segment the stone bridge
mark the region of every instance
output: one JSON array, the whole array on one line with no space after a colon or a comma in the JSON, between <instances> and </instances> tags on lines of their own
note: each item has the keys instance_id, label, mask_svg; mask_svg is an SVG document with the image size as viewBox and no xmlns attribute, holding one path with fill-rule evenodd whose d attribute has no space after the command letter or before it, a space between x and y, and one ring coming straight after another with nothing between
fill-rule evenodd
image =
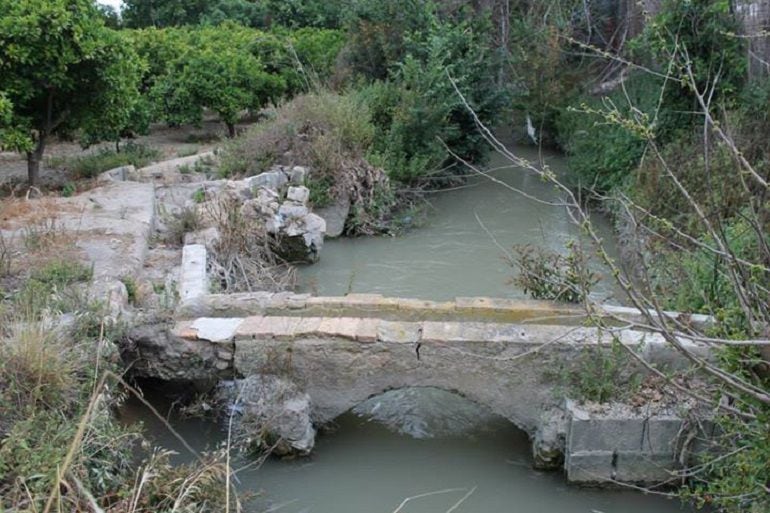
<instances>
[{"instance_id":1,"label":"stone bridge","mask_svg":"<svg viewBox=\"0 0 770 513\"><path fill-rule=\"evenodd\" d=\"M389 390L408 387L434 387L454 392L484 405L526 431L535 441L535 460L542 466L560 466L566 454L565 468L571 482L595 482L605 480L648 482L669 477L668 471L675 466L676 445L683 421L670 412L649 413L615 409L608 413L587 412L563 397L558 375L585 363L582 352L610 347L613 338L629 346L660 367L681 367L687 363L657 335L630 330L602 331L584 325L585 317L580 310L544 302L481 298L460 298L447 302L389 298L376 295L354 294L343 297L322 297L285 293L253 293L224 295L192 294L177 311L177 318L162 342L149 342L150 337L136 337L145 356L136 359L138 373L173 380L199 380L273 374L290 380L310 396L313 423L323 425L370 397ZM633 316L632 310L612 306L603 314ZM705 355L705 348L691 346L693 350Z\"/></svg>"}]
</instances>

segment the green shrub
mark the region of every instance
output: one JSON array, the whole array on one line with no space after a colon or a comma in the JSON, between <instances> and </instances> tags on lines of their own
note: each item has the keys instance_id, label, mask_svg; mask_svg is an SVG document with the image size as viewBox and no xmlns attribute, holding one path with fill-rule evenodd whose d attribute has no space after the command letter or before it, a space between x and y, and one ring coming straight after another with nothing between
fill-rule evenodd
<instances>
[{"instance_id":1,"label":"green shrub","mask_svg":"<svg viewBox=\"0 0 770 513\"><path fill-rule=\"evenodd\" d=\"M351 95L339 95L327 92L299 96L274 111L272 118L253 127L245 134L226 146L223 152L220 171L223 176L243 176L262 172L274 164L307 165L313 169L315 179L336 174L339 170L343 159L362 156L370 146L374 135L374 128L370 121L368 108Z\"/></svg>"},{"instance_id":2,"label":"green shrub","mask_svg":"<svg viewBox=\"0 0 770 513\"><path fill-rule=\"evenodd\" d=\"M138 168L143 167L160 158L161 154L159 150L139 144L128 143L120 151L104 148L93 153L81 156L50 160L49 166L62 168L72 174L73 178L80 179L87 179L94 178L101 173L121 166L132 165Z\"/></svg>"},{"instance_id":3,"label":"green shrub","mask_svg":"<svg viewBox=\"0 0 770 513\"><path fill-rule=\"evenodd\" d=\"M559 253L549 251L542 248L529 245L525 246L518 246L514 248L515 265L518 269L518 275L514 278L514 282L533 298L573 303L579 303L584 301L592 288L598 281L598 277L588 270L584 255L576 249L575 243L569 243L569 252L566 256Z\"/></svg>"},{"instance_id":4,"label":"green shrub","mask_svg":"<svg viewBox=\"0 0 770 513\"><path fill-rule=\"evenodd\" d=\"M578 400L587 400L602 403L630 398L638 389L641 384L641 377L630 355L621 345L620 341L613 341L611 346L582 351L571 368L563 374L563 383L569 396Z\"/></svg>"},{"instance_id":5,"label":"green shrub","mask_svg":"<svg viewBox=\"0 0 770 513\"><path fill-rule=\"evenodd\" d=\"M606 99L583 95L571 102L572 106L562 113L556 121L559 143L568 156L569 169L574 175L571 179L576 185L599 192L606 192L626 184L631 178L645 150L647 133L642 130L651 125L656 134L660 132L660 127L665 125L665 120L660 118L653 124L662 82L648 75L634 74L628 80L623 90L613 91Z\"/></svg>"},{"instance_id":6,"label":"green shrub","mask_svg":"<svg viewBox=\"0 0 770 513\"><path fill-rule=\"evenodd\" d=\"M60 261L56 260L47 264L42 268L34 270L31 275L31 279L50 286L65 286L80 282L86 282L91 280L93 269L75 261Z\"/></svg>"}]
</instances>

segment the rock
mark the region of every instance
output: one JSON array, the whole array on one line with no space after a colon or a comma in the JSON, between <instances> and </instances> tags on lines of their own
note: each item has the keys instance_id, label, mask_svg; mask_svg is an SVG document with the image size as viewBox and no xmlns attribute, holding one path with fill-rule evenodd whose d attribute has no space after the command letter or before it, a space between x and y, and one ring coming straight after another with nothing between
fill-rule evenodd
<instances>
[{"instance_id":1,"label":"rock","mask_svg":"<svg viewBox=\"0 0 770 513\"><path fill-rule=\"evenodd\" d=\"M321 208L314 211L325 220L326 226L326 236L333 238L341 236L344 230L346 220L349 214L350 208L350 198L347 196L337 200L331 205Z\"/></svg>"},{"instance_id":2,"label":"rock","mask_svg":"<svg viewBox=\"0 0 770 513\"><path fill-rule=\"evenodd\" d=\"M320 216L312 213L305 216L305 230L312 233L327 234L327 222Z\"/></svg>"},{"instance_id":3,"label":"rock","mask_svg":"<svg viewBox=\"0 0 770 513\"><path fill-rule=\"evenodd\" d=\"M279 215L286 219L298 218L302 218L308 215L309 211L307 207L302 205L298 205L286 202L282 205L281 205L278 211Z\"/></svg>"},{"instance_id":4,"label":"rock","mask_svg":"<svg viewBox=\"0 0 770 513\"><path fill-rule=\"evenodd\" d=\"M303 205L307 203L310 193L309 189L303 186L297 187L289 187L287 194L287 199L298 203Z\"/></svg>"},{"instance_id":5,"label":"rock","mask_svg":"<svg viewBox=\"0 0 770 513\"><path fill-rule=\"evenodd\" d=\"M186 233L184 237L184 245L203 245L208 248L211 248L219 239L219 230L215 227L210 227L205 229L193 232Z\"/></svg>"},{"instance_id":6,"label":"rock","mask_svg":"<svg viewBox=\"0 0 770 513\"><path fill-rule=\"evenodd\" d=\"M557 470L562 468L564 464L564 456L566 444L566 434L568 421L566 413L560 409L551 409L543 413L536 431L532 442L533 458L533 467L540 470Z\"/></svg>"},{"instance_id":7,"label":"rock","mask_svg":"<svg viewBox=\"0 0 770 513\"><path fill-rule=\"evenodd\" d=\"M250 449L273 449L273 453L280 456L297 455L308 455L314 446L316 432L312 425L310 397L291 382L273 375L252 375L244 379L237 381L233 390L225 392L234 402L234 410L240 412L234 427L236 438Z\"/></svg>"},{"instance_id":8,"label":"rock","mask_svg":"<svg viewBox=\"0 0 770 513\"><path fill-rule=\"evenodd\" d=\"M291 184L296 185L303 185L308 174L307 168L299 166L295 166L290 169L288 173Z\"/></svg>"},{"instance_id":9,"label":"rock","mask_svg":"<svg viewBox=\"0 0 770 513\"><path fill-rule=\"evenodd\" d=\"M105 305L108 316L113 322L124 318L128 311L129 305L129 297L127 288L123 282L115 279L107 278L103 278L95 281L91 287L90 294L95 300L100 301Z\"/></svg>"},{"instance_id":10,"label":"rock","mask_svg":"<svg viewBox=\"0 0 770 513\"><path fill-rule=\"evenodd\" d=\"M254 197L253 190L249 180L229 180L224 184L223 192L230 194L233 197L243 200L248 200Z\"/></svg>"},{"instance_id":11,"label":"rock","mask_svg":"<svg viewBox=\"0 0 770 513\"><path fill-rule=\"evenodd\" d=\"M131 179L131 177L136 175L136 168L132 165L125 166L121 166L104 172L99 175L97 179L99 183L119 182Z\"/></svg>"},{"instance_id":12,"label":"rock","mask_svg":"<svg viewBox=\"0 0 770 513\"><path fill-rule=\"evenodd\" d=\"M252 190L262 187L278 192L288 183L288 179L285 173L279 169L275 169L261 174L251 178L247 179Z\"/></svg>"}]
</instances>

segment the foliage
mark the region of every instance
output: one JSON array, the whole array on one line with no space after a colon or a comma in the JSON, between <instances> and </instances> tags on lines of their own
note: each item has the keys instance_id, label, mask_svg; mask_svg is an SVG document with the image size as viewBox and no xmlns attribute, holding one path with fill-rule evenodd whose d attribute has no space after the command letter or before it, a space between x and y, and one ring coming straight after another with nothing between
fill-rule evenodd
<instances>
[{"instance_id":1,"label":"foliage","mask_svg":"<svg viewBox=\"0 0 770 513\"><path fill-rule=\"evenodd\" d=\"M589 401L604 403L620 400L630 397L639 387L641 381L635 365L627 351L621 346L621 342L614 339L611 345L590 350L582 350L573 365L563 367L560 375L561 385L569 396L581 401Z\"/></svg>"},{"instance_id":2,"label":"foliage","mask_svg":"<svg viewBox=\"0 0 770 513\"><path fill-rule=\"evenodd\" d=\"M13 105L6 95L0 90L0 149L15 149L19 151L27 151L33 148L33 142L29 134L26 133L13 125Z\"/></svg>"},{"instance_id":3,"label":"foliage","mask_svg":"<svg viewBox=\"0 0 770 513\"><path fill-rule=\"evenodd\" d=\"M382 83L375 83L362 91L362 98L370 106L378 132L372 151L372 160L387 170L391 178L406 183L414 183L444 168L448 158L445 146L461 158L470 161L483 160L487 149L472 117L452 84L452 79L481 120L486 124L493 125L499 114L506 93L494 84L495 60L490 51L483 24L469 21L457 23L440 21L427 13L430 24L426 33L404 35L406 56L401 64L392 64L389 79Z\"/></svg>"},{"instance_id":4,"label":"foliage","mask_svg":"<svg viewBox=\"0 0 770 513\"><path fill-rule=\"evenodd\" d=\"M386 2L375 0L357 0L352 2L345 16L345 24L348 29L349 46L347 54L348 60L354 71L375 79L386 79L391 67L403 61L407 53L407 37L411 34L427 34L435 16L434 4L418 0L398 0Z\"/></svg>"},{"instance_id":5,"label":"foliage","mask_svg":"<svg viewBox=\"0 0 770 513\"><path fill-rule=\"evenodd\" d=\"M238 200L227 196L221 196L203 205L207 218L211 220L218 233L218 237L211 247L210 269L209 273L221 291L229 293L244 292L253 292L259 290L282 291L292 289L296 281L295 268L287 264L279 255L278 249L273 244L274 240L261 223L254 223L252 218L245 214Z\"/></svg>"},{"instance_id":6,"label":"foliage","mask_svg":"<svg viewBox=\"0 0 770 513\"><path fill-rule=\"evenodd\" d=\"M521 118L514 120L519 129L526 124L524 116L529 116L536 131L536 140L551 142L557 133L556 122L560 112L567 108L568 101L573 98L590 68L579 59L571 56L569 39L575 31L575 2L562 1L558 2L513 2L508 39L508 53L505 63L506 74L513 84L512 106Z\"/></svg>"},{"instance_id":7,"label":"foliage","mask_svg":"<svg viewBox=\"0 0 770 513\"><path fill-rule=\"evenodd\" d=\"M664 73L670 62L674 64L672 72L675 79L684 79L687 75L686 66L690 67L695 83L680 82L667 91L662 103L666 106L689 105L691 110L697 108L692 95L692 85L703 93L714 83L714 101L729 101L739 93L746 78L747 62L744 41L735 35L739 32L739 25L728 0L666 0L662 4L656 17L646 25L642 36L632 43L632 48L642 60Z\"/></svg>"},{"instance_id":8,"label":"foliage","mask_svg":"<svg viewBox=\"0 0 770 513\"><path fill-rule=\"evenodd\" d=\"M346 41L344 33L338 30L306 28L301 28L287 34L288 41L292 46L305 72L315 79L326 80L330 78L333 73L337 59Z\"/></svg>"},{"instance_id":9,"label":"foliage","mask_svg":"<svg viewBox=\"0 0 770 513\"><path fill-rule=\"evenodd\" d=\"M295 165L308 165L317 173L316 177L331 175L339 171L341 160L346 156L363 155L372 144L374 129L370 122L368 110L354 95L339 95L327 92L302 95L282 106L272 113L269 120L256 125L240 138L226 147L222 155L221 173L226 176L259 174L274 164Z\"/></svg>"},{"instance_id":10,"label":"foliage","mask_svg":"<svg viewBox=\"0 0 770 513\"><path fill-rule=\"evenodd\" d=\"M13 106L11 126L16 134L26 134L26 138L16 140L14 150L28 151L30 181L35 182L47 138L55 134L67 133L82 127L94 127L101 122L115 130L127 124L138 96L139 62L132 50L115 31L107 29L93 2L89 0L31 0L23 2L3 0L0 4L0 82L0 91L4 91ZM34 140L36 148L31 152L28 139Z\"/></svg>"},{"instance_id":11,"label":"foliage","mask_svg":"<svg viewBox=\"0 0 770 513\"><path fill-rule=\"evenodd\" d=\"M568 244L569 252L566 256L537 247L528 245L514 247L515 259L514 263L518 270L518 275L513 279L515 283L535 299L553 300L571 303L580 303L586 300L591 288L597 283L598 277L588 270L584 255L577 248L574 243Z\"/></svg>"},{"instance_id":12,"label":"foliage","mask_svg":"<svg viewBox=\"0 0 770 513\"><path fill-rule=\"evenodd\" d=\"M250 31L236 25L229 25L216 28L204 28L189 32L186 52L171 62L166 71L154 84L150 94L165 120L172 124L191 123L199 124L202 120L205 108L214 111L227 126L231 137L235 135L235 125L244 110L256 111L282 95L286 85L284 79L266 71L266 65L249 48L254 36Z\"/></svg>"},{"instance_id":13,"label":"foliage","mask_svg":"<svg viewBox=\"0 0 770 513\"><path fill-rule=\"evenodd\" d=\"M311 199L320 206L348 196L351 203L351 216L346 226L350 234L374 233L386 230L386 221L395 205L390 183L382 169L367 160L366 156L372 145L376 133L366 104L356 94L338 95L327 91L313 94L301 95L271 113L272 118L257 125L223 149L220 171L225 176L258 174L277 164L288 166L300 165L309 167L310 175L306 180L311 192Z\"/></svg>"},{"instance_id":14,"label":"foliage","mask_svg":"<svg viewBox=\"0 0 770 513\"><path fill-rule=\"evenodd\" d=\"M132 28L153 27L161 27L198 24L202 16L215 3L209 0L125 0L122 13L125 25Z\"/></svg>"},{"instance_id":15,"label":"foliage","mask_svg":"<svg viewBox=\"0 0 770 513\"><path fill-rule=\"evenodd\" d=\"M658 101L663 85L661 81L648 75L632 75L624 87L601 99L589 96L581 96L572 104L577 106L568 109L560 115L556 122L561 146L568 155L570 170L575 176L571 179L583 188L600 192L607 192L623 185L630 180L644 153L649 138L655 136L663 139L668 133L667 113L658 111Z\"/></svg>"},{"instance_id":16,"label":"foliage","mask_svg":"<svg viewBox=\"0 0 770 513\"><path fill-rule=\"evenodd\" d=\"M124 0L125 7L123 13L126 25L133 28L160 27L206 24L214 25L226 21L234 21L243 25L258 28L268 28L274 24L292 28L305 27L338 28L345 3L341 0L140 0Z\"/></svg>"},{"instance_id":17,"label":"foliage","mask_svg":"<svg viewBox=\"0 0 770 513\"><path fill-rule=\"evenodd\" d=\"M68 171L74 178L79 179L95 178L101 173L121 166L132 165L138 168L143 167L160 158L160 151L154 148L134 143L128 143L119 151L109 148L103 148L92 153L75 157L53 158L48 162L51 167L58 168Z\"/></svg>"}]
</instances>

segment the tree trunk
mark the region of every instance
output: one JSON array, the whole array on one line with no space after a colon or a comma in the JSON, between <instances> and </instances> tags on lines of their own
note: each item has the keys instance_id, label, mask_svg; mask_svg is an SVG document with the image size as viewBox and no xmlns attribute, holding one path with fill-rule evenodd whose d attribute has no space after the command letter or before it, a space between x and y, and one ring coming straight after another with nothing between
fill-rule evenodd
<instances>
[{"instance_id":1,"label":"tree trunk","mask_svg":"<svg viewBox=\"0 0 770 513\"><path fill-rule=\"evenodd\" d=\"M228 131L228 137L233 139L236 135L236 128L234 123L226 122L226 124Z\"/></svg>"},{"instance_id":2,"label":"tree trunk","mask_svg":"<svg viewBox=\"0 0 770 513\"><path fill-rule=\"evenodd\" d=\"M40 167L44 153L46 140L44 135L41 134L37 144L33 151L27 153L28 175L28 183L30 187L36 186L39 179Z\"/></svg>"}]
</instances>

